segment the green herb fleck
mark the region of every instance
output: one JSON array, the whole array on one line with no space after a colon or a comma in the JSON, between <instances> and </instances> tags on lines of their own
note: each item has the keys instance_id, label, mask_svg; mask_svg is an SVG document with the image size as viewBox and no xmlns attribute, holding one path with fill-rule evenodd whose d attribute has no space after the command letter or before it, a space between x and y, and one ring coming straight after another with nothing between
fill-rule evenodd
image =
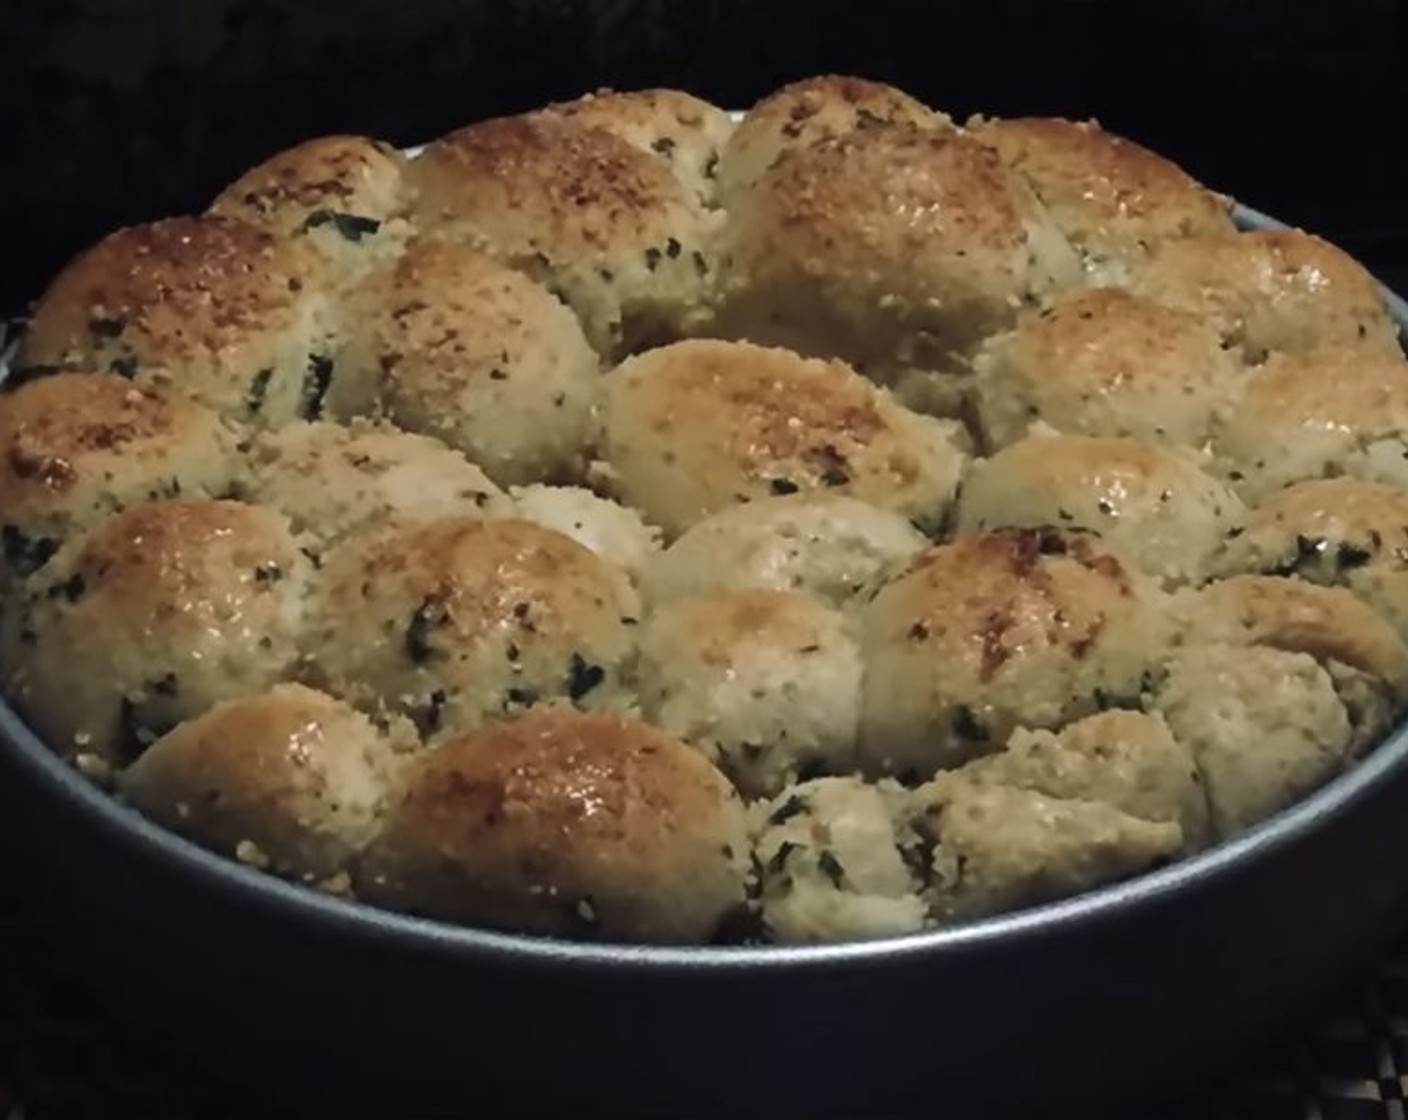
<instances>
[{"instance_id":1,"label":"green herb fleck","mask_svg":"<svg viewBox=\"0 0 1408 1120\"><path fill-rule=\"evenodd\" d=\"M798 815L807 811L808 806L804 796L793 794L777 809L770 814L767 822L771 825L780 825Z\"/></svg>"},{"instance_id":2,"label":"green herb fleck","mask_svg":"<svg viewBox=\"0 0 1408 1120\"><path fill-rule=\"evenodd\" d=\"M846 457L832 444L825 444L816 453L820 468L819 478L823 485L830 487L846 486L851 480Z\"/></svg>"},{"instance_id":3,"label":"green herb fleck","mask_svg":"<svg viewBox=\"0 0 1408 1120\"><path fill-rule=\"evenodd\" d=\"M82 573L76 573L67 579L51 585L47 590L46 594L49 599L63 598L72 603L77 602L86 593L86 581Z\"/></svg>"},{"instance_id":4,"label":"green herb fleck","mask_svg":"<svg viewBox=\"0 0 1408 1120\"><path fill-rule=\"evenodd\" d=\"M435 651L431 642L433 632L448 620L449 614L444 602L437 597L429 596L424 599L414 612L406 630L405 649L410 660L418 664L427 661Z\"/></svg>"},{"instance_id":5,"label":"green herb fleck","mask_svg":"<svg viewBox=\"0 0 1408 1120\"><path fill-rule=\"evenodd\" d=\"M953 734L958 738L970 741L986 741L988 737L988 732L969 705L961 704L955 707L951 716L950 724Z\"/></svg>"},{"instance_id":6,"label":"green herb fleck","mask_svg":"<svg viewBox=\"0 0 1408 1120\"><path fill-rule=\"evenodd\" d=\"M830 880L835 887L839 889L843 886L845 875L844 869L837 857L829 849L825 849L818 855L818 867Z\"/></svg>"},{"instance_id":7,"label":"green herb fleck","mask_svg":"<svg viewBox=\"0 0 1408 1120\"><path fill-rule=\"evenodd\" d=\"M47 537L31 537L14 525L0 526L0 552L17 575L28 576L43 566L57 550L59 542Z\"/></svg>"},{"instance_id":8,"label":"green herb fleck","mask_svg":"<svg viewBox=\"0 0 1408 1120\"><path fill-rule=\"evenodd\" d=\"M274 371L269 367L256 372L251 380L246 394L245 405L248 412L252 414L258 414L262 409L265 403L269 387Z\"/></svg>"},{"instance_id":9,"label":"green herb fleck","mask_svg":"<svg viewBox=\"0 0 1408 1120\"><path fill-rule=\"evenodd\" d=\"M1349 542L1341 542L1338 547L1336 559L1339 567L1343 570L1353 569L1367 564L1372 558L1372 553L1367 549Z\"/></svg>"},{"instance_id":10,"label":"green herb fleck","mask_svg":"<svg viewBox=\"0 0 1408 1120\"><path fill-rule=\"evenodd\" d=\"M360 243L365 237L378 233L382 223L376 219L344 212L325 210L319 210L310 215L303 224L304 232L330 223L338 234L348 241L354 243Z\"/></svg>"},{"instance_id":11,"label":"green herb fleck","mask_svg":"<svg viewBox=\"0 0 1408 1120\"><path fill-rule=\"evenodd\" d=\"M307 372L304 382L302 416L308 420L317 420L322 415L325 399L329 389L334 370L334 362L327 356L314 354L309 356Z\"/></svg>"},{"instance_id":12,"label":"green herb fleck","mask_svg":"<svg viewBox=\"0 0 1408 1120\"><path fill-rule=\"evenodd\" d=\"M95 337L103 339L115 339L121 336L127 326L126 320L118 317L95 317L89 321L89 330Z\"/></svg>"},{"instance_id":13,"label":"green herb fleck","mask_svg":"<svg viewBox=\"0 0 1408 1120\"><path fill-rule=\"evenodd\" d=\"M568 675L568 693L571 700L578 701L602 684L605 678L605 671L602 666L588 662L579 653L573 652Z\"/></svg>"},{"instance_id":14,"label":"green herb fleck","mask_svg":"<svg viewBox=\"0 0 1408 1120\"><path fill-rule=\"evenodd\" d=\"M152 694L160 696L173 697L179 693L179 684L177 676L174 672L169 672L163 676L149 683L148 689Z\"/></svg>"},{"instance_id":15,"label":"green herb fleck","mask_svg":"<svg viewBox=\"0 0 1408 1120\"><path fill-rule=\"evenodd\" d=\"M423 738L439 731L443 724L444 710L447 703L447 696L445 690L437 689L430 693L427 706L418 716L415 721L418 730Z\"/></svg>"},{"instance_id":16,"label":"green herb fleck","mask_svg":"<svg viewBox=\"0 0 1408 1120\"><path fill-rule=\"evenodd\" d=\"M770 874L778 874L783 871L790 855L801 846L793 841L783 841L773 855L767 860L766 871Z\"/></svg>"}]
</instances>

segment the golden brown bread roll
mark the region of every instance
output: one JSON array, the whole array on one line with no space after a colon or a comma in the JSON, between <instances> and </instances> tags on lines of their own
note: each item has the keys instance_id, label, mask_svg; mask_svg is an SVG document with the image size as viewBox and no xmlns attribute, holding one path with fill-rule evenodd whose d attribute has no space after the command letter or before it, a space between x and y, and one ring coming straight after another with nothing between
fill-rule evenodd
<instances>
[{"instance_id":1,"label":"golden brown bread roll","mask_svg":"<svg viewBox=\"0 0 1408 1120\"><path fill-rule=\"evenodd\" d=\"M1174 613L1177 639L1183 644L1261 645L1309 655L1323 663L1339 663L1370 677L1398 704L1408 698L1408 649L1390 624L1348 591L1281 576L1239 575L1213 582L1202 589L1178 596Z\"/></svg>"},{"instance_id":2,"label":"golden brown bread roll","mask_svg":"<svg viewBox=\"0 0 1408 1120\"><path fill-rule=\"evenodd\" d=\"M996 150L1006 164L1029 179L1057 225L1084 256L1087 270L1104 281L1120 278L1129 262L1141 260L1163 240L1202 234L1231 233L1230 201L1205 188L1175 163L1126 138L1105 131L1097 122L1040 117L980 119L968 121L969 133Z\"/></svg>"},{"instance_id":3,"label":"golden brown bread roll","mask_svg":"<svg viewBox=\"0 0 1408 1120\"><path fill-rule=\"evenodd\" d=\"M280 514L231 501L174 500L134 505L70 540L26 585L15 611L6 613L3 647L7 695L40 735L63 757L91 756L111 762L129 761L182 719L197 715L219 701L259 693L289 676L296 665L311 567Z\"/></svg>"},{"instance_id":4,"label":"golden brown bread roll","mask_svg":"<svg viewBox=\"0 0 1408 1120\"><path fill-rule=\"evenodd\" d=\"M1244 515L1241 501L1219 481L1202 470L1192 454L1140 445L1133 440L1052 434L1029 436L986 459L976 460L965 479L954 519L958 533L1047 526L1091 531L1168 587L1197 581L1204 576L1209 559Z\"/></svg>"},{"instance_id":5,"label":"golden brown bread roll","mask_svg":"<svg viewBox=\"0 0 1408 1120\"><path fill-rule=\"evenodd\" d=\"M387 426L356 421L350 428L328 422L298 423L256 439L251 448L253 464L246 496L251 502L272 507L290 518L294 530L325 548L356 532L380 528L389 522L424 521L454 516L496 516L511 513L512 503L476 465L438 441Z\"/></svg>"},{"instance_id":6,"label":"golden brown bread roll","mask_svg":"<svg viewBox=\"0 0 1408 1120\"><path fill-rule=\"evenodd\" d=\"M1291 354L1274 354L1248 379L1225 421L1217 427L1213 444L1216 468L1249 500L1255 501L1292 482L1329 476L1348 475L1408 486L1408 363L1401 356L1378 354L1356 346L1332 346Z\"/></svg>"},{"instance_id":7,"label":"golden brown bread roll","mask_svg":"<svg viewBox=\"0 0 1408 1120\"><path fill-rule=\"evenodd\" d=\"M1020 311L1080 277L1079 260L1023 180L1004 169L995 153L964 134L877 125L801 149L772 168L731 207L724 237L726 260L717 330L725 335L792 347L804 353L842 357L882 382L900 387L902 398L923 411L955 413L972 353L984 338L1011 325Z\"/></svg>"},{"instance_id":8,"label":"golden brown bread roll","mask_svg":"<svg viewBox=\"0 0 1408 1120\"><path fill-rule=\"evenodd\" d=\"M1100 802L1142 820L1179 824L1185 851L1196 851L1210 840L1208 799L1201 775L1189 747L1175 739L1161 718L1138 711L1115 709L1085 717L1057 731L1018 728L1000 752L968 762L956 773L963 781L980 786L1001 786L1032 791L1051 798Z\"/></svg>"},{"instance_id":9,"label":"golden brown bread roll","mask_svg":"<svg viewBox=\"0 0 1408 1120\"><path fill-rule=\"evenodd\" d=\"M312 679L366 709L384 707L411 717L427 737L470 730L484 721L559 697L593 708L624 708L630 703L625 681L640 609L627 576L575 541L531 522L470 517L396 526L349 542L325 558L322 585L308 641Z\"/></svg>"},{"instance_id":10,"label":"golden brown bread roll","mask_svg":"<svg viewBox=\"0 0 1408 1120\"><path fill-rule=\"evenodd\" d=\"M405 157L391 145L367 137L351 135L332 135L309 140L277 153L242 174L218 195L209 208L211 213L236 218L286 236L327 226L341 239L355 244L377 235L381 224L405 214L409 204L404 179Z\"/></svg>"},{"instance_id":11,"label":"golden brown bread roll","mask_svg":"<svg viewBox=\"0 0 1408 1120\"><path fill-rule=\"evenodd\" d=\"M799 590L721 590L672 601L657 608L642 628L638 675L641 711L648 721L705 752L747 797L770 796L803 774L843 774L855 770L862 670L859 647L844 616Z\"/></svg>"},{"instance_id":12,"label":"golden brown bread roll","mask_svg":"<svg viewBox=\"0 0 1408 1120\"><path fill-rule=\"evenodd\" d=\"M580 124L610 132L632 146L665 161L688 190L703 204L713 206L717 200L717 176L721 151L735 128L729 113L700 98L678 90L657 88L626 91L605 90L548 106L543 113L575 120Z\"/></svg>"},{"instance_id":13,"label":"golden brown bread roll","mask_svg":"<svg viewBox=\"0 0 1408 1120\"><path fill-rule=\"evenodd\" d=\"M1100 801L1054 798L1030 789L974 783L961 772L944 774L917 793L924 810L917 826L933 846L925 897L940 924L962 922L1059 899L1148 870L1178 855L1183 837L1177 823L1146 821Z\"/></svg>"},{"instance_id":14,"label":"golden brown bread roll","mask_svg":"<svg viewBox=\"0 0 1408 1120\"><path fill-rule=\"evenodd\" d=\"M1201 447L1208 441L1215 420L1226 411L1247 375L1234 355L1227 353L1215 328L1195 315L1171 309L1111 287L1075 290L1056 298L1048 308L1023 320L1011 331L991 338L977 357L973 397L974 416L985 444L1001 449L1041 425L1071 434L1126 438L1155 445Z\"/></svg>"},{"instance_id":15,"label":"golden brown bread roll","mask_svg":"<svg viewBox=\"0 0 1408 1120\"><path fill-rule=\"evenodd\" d=\"M237 478L237 433L209 410L162 387L135 384L117 375L72 373L49 376L22 385L0 397L0 530L4 540L0 571L21 577L41 564L66 537L93 526L109 514L141 501L180 497L209 498L229 495Z\"/></svg>"},{"instance_id":16,"label":"golden brown bread roll","mask_svg":"<svg viewBox=\"0 0 1408 1120\"><path fill-rule=\"evenodd\" d=\"M281 239L237 219L210 215L174 218L118 230L73 260L51 283L36 306L17 366L116 372L142 383L168 386L222 414L260 426L279 427L307 411L319 390L320 364L327 351L317 258L303 241Z\"/></svg>"},{"instance_id":17,"label":"golden brown bread roll","mask_svg":"<svg viewBox=\"0 0 1408 1120\"><path fill-rule=\"evenodd\" d=\"M1229 535L1213 562L1214 573L1224 576L1241 573L1297 576L1310 582L1348 587L1408 640L1408 492L1394 486L1345 477L1304 481L1271 494L1252 510L1242 531Z\"/></svg>"},{"instance_id":18,"label":"golden brown bread roll","mask_svg":"<svg viewBox=\"0 0 1408 1120\"><path fill-rule=\"evenodd\" d=\"M457 738L422 756L413 765L361 867L358 883L361 896L398 909L511 930L618 941L695 942L708 940L727 915L743 903L748 846L743 807L725 779L699 753L644 724L624 717L553 706Z\"/></svg>"},{"instance_id":19,"label":"golden brown bread roll","mask_svg":"<svg viewBox=\"0 0 1408 1120\"><path fill-rule=\"evenodd\" d=\"M594 347L613 359L659 341L678 336L703 313L706 281L713 271L712 219L663 162L608 132L561 117L540 115L483 121L438 139L411 163L408 175L418 194L415 214L422 230L457 239L549 285L577 313Z\"/></svg>"},{"instance_id":20,"label":"golden brown bread roll","mask_svg":"<svg viewBox=\"0 0 1408 1120\"><path fill-rule=\"evenodd\" d=\"M1250 360L1259 361L1270 351L1296 352L1327 345L1361 345L1377 354L1400 355L1397 332L1376 281L1360 263L1322 238L1297 230L1256 230L1165 241L1149 261L1133 271L1129 282L1133 292L1189 312L1216 326L1225 337L1239 345Z\"/></svg>"},{"instance_id":21,"label":"golden brown bread roll","mask_svg":"<svg viewBox=\"0 0 1408 1120\"><path fill-rule=\"evenodd\" d=\"M347 296L327 408L340 419L383 413L401 428L436 437L462 451L501 485L579 479L599 433L600 363L573 314L536 281L454 241L421 238L412 243L402 256L375 269Z\"/></svg>"},{"instance_id":22,"label":"golden brown bread roll","mask_svg":"<svg viewBox=\"0 0 1408 1120\"><path fill-rule=\"evenodd\" d=\"M1040 528L964 536L921 554L905 572L883 587L862 614L862 651L865 663L861 724L861 756L878 772L923 778L937 769L998 748L1016 727L1054 728L1116 702L1139 698L1145 673L1157 663L1163 646L1157 594L1131 566L1103 549L1092 536Z\"/></svg>"},{"instance_id":23,"label":"golden brown bread roll","mask_svg":"<svg viewBox=\"0 0 1408 1120\"><path fill-rule=\"evenodd\" d=\"M848 494L932 527L942 523L964 462L958 426L911 412L842 363L802 358L789 351L734 342L693 339L630 358L607 376L604 454L614 491L672 537L727 506L761 497L822 489Z\"/></svg>"},{"instance_id":24,"label":"golden brown bread roll","mask_svg":"<svg viewBox=\"0 0 1408 1120\"><path fill-rule=\"evenodd\" d=\"M834 606L854 606L885 577L923 549L929 541L906 517L851 497L824 490L761 498L723 509L695 523L653 562L644 581L648 597L658 602L723 588L750 588L805 591Z\"/></svg>"},{"instance_id":25,"label":"golden brown bread roll","mask_svg":"<svg viewBox=\"0 0 1408 1120\"><path fill-rule=\"evenodd\" d=\"M860 129L883 124L900 124L953 132L951 119L894 87L861 78L836 75L823 75L795 81L765 96L748 111L724 147L718 166L718 193L726 204L733 204L780 159L822 140L843 136Z\"/></svg>"},{"instance_id":26,"label":"golden brown bread roll","mask_svg":"<svg viewBox=\"0 0 1408 1120\"><path fill-rule=\"evenodd\" d=\"M349 870L352 858L371 840L395 775L410 744L377 728L367 717L342 702L292 683L259 695L221 703L159 738L120 778L119 789L144 814L206 846L247 863L296 879L317 882Z\"/></svg>"},{"instance_id":27,"label":"golden brown bread roll","mask_svg":"<svg viewBox=\"0 0 1408 1120\"><path fill-rule=\"evenodd\" d=\"M1226 839L1299 799L1345 768L1353 752L1353 729L1331 674L1310 655L1265 645L1250 646L1201 644L1175 655L1155 695L1155 704L1177 738L1191 750L1204 778L1215 836Z\"/></svg>"}]
</instances>

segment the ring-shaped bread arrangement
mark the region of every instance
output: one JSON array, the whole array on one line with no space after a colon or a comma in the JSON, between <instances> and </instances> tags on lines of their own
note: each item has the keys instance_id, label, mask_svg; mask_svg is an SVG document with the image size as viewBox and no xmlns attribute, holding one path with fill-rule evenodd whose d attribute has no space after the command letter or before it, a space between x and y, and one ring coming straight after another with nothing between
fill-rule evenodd
<instances>
[{"instance_id":1,"label":"ring-shaped bread arrangement","mask_svg":"<svg viewBox=\"0 0 1408 1120\"><path fill-rule=\"evenodd\" d=\"M6 698L57 754L151 819L218 853L317 890L470 926L578 939L665 943L805 942L905 934L1069 896L1194 854L1285 808L1360 760L1402 716L1408 688L1408 369L1381 290L1358 262L1308 232L1238 230L1228 201L1164 158L1089 121L952 117L882 83L825 75L778 89L739 118L682 91L604 92L452 131L411 156L365 136L323 137L275 155L224 190L205 212L119 229L69 263L38 300L0 404L0 671Z\"/></svg>"}]
</instances>

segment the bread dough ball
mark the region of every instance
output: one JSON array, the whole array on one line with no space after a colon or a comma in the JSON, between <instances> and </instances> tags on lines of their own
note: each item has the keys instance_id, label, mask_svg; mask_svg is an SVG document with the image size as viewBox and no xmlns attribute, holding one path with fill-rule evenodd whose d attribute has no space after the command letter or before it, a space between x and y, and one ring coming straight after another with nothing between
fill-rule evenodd
<instances>
[{"instance_id":1,"label":"bread dough ball","mask_svg":"<svg viewBox=\"0 0 1408 1120\"><path fill-rule=\"evenodd\" d=\"M26 383L0 397L0 573L19 578L38 568L66 538L137 502L178 497L204 498L228 495L237 478L237 434L212 412L164 388L136 385L115 374L58 374Z\"/></svg>"},{"instance_id":2,"label":"bread dough ball","mask_svg":"<svg viewBox=\"0 0 1408 1120\"><path fill-rule=\"evenodd\" d=\"M946 131L877 126L802 148L777 164L732 206L724 235L726 261L716 334L791 347L803 353L844 359L883 383L898 386L905 401L920 410L952 415L959 409L972 353L984 338L1013 324L1019 311L1080 278L1080 262L1024 182L1003 168L996 154L970 137Z\"/></svg>"},{"instance_id":3,"label":"bread dough ball","mask_svg":"<svg viewBox=\"0 0 1408 1120\"><path fill-rule=\"evenodd\" d=\"M594 347L613 359L679 335L704 314L707 285L714 271L713 219L664 163L611 133L568 119L542 114L482 121L434 141L410 166L409 177L418 192L417 215L421 228L456 238L548 284L578 315Z\"/></svg>"},{"instance_id":4,"label":"bread dough ball","mask_svg":"<svg viewBox=\"0 0 1408 1120\"><path fill-rule=\"evenodd\" d=\"M1029 179L1058 227L1083 254L1088 272L1102 280L1121 277L1127 263L1142 260L1161 241L1185 236L1234 232L1229 199L1213 193L1170 160L1126 138L1107 132L1095 121L1074 121L1058 118L1030 117L1009 119L978 119L968 122L969 133L996 150L1006 165Z\"/></svg>"},{"instance_id":5,"label":"bread dough ball","mask_svg":"<svg viewBox=\"0 0 1408 1120\"><path fill-rule=\"evenodd\" d=\"M364 708L384 707L412 718L424 736L442 736L472 729L481 723L561 696L590 708L625 708L631 700L623 679L635 646L633 626L641 610L626 575L568 537L524 520L448 519L405 525L351 541L325 558L321 592L308 645L313 680Z\"/></svg>"},{"instance_id":6,"label":"bread dough ball","mask_svg":"<svg viewBox=\"0 0 1408 1120\"><path fill-rule=\"evenodd\" d=\"M920 931L926 923L926 906L918 893L919 883L905 860L905 850L914 843L896 806L906 795L890 783L874 786L851 776L815 779L787 788L771 801L755 808L755 855L760 877L759 895L763 921L776 940L787 942L858 940Z\"/></svg>"},{"instance_id":7,"label":"bread dough ball","mask_svg":"<svg viewBox=\"0 0 1408 1120\"><path fill-rule=\"evenodd\" d=\"M1030 436L973 465L963 485L955 519L958 532L1049 526L1093 531L1110 546L1169 587L1202 580L1210 557L1244 515L1241 501L1220 482L1203 471L1191 454L1142 446L1132 440L1055 434Z\"/></svg>"},{"instance_id":8,"label":"bread dough ball","mask_svg":"<svg viewBox=\"0 0 1408 1120\"><path fill-rule=\"evenodd\" d=\"M859 647L844 616L800 591L722 590L673 601L658 608L642 629L639 674L640 703L645 719L702 750L749 797L773 795L800 775L854 771L862 670Z\"/></svg>"},{"instance_id":9,"label":"bread dough ball","mask_svg":"<svg viewBox=\"0 0 1408 1120\"><path fill-rule=\"evenodd\" d=\"M372 272L348 298L328 399L329 412L341 418L383 412L401 428L435 437L464 452L501 485L580 478L599 432L600 364L574 315L539 283L460 244L420 238L401 257Z\"/></svg>"},{"instance_id":10,"label":"bread dough ball","mask_svg":"<svg viewBox=\"0 0 1408 1120\"><path fill-rule=\"evenodd\" d=\"M52 282L37 305L17 364L20 370L59 369L115 372L143 384L167 386L222 414L260 426L277 427L308 411L319 387L318 362L328 348L323 327L325 297L318 291L316 255L301 241L282 239L237 219L208 215L173 218L117 230L73 260Z\"/></svg>"},{"instance_id":11,"label":"bread dough ball","mask_svg":"<svg viewBox=\"0 0 1408 1120\"><path fill-rule=\"evenodd\" d=\"M1177 823L1182 832L1184 850L1197 851L1210 841L1207 794L1191 751L1174 737L1160 717L1130 710L1110 710L1076 721L1058 731L1017 729L1001 752L969 762L959 772L964 782L1029 790L1055 799L1100 802L1142 820Z\"/></svg>"},{"instance_id":12,"label":"bread dough ball","mask_svg":"<svg viewBox=\"0 0 1408 1120\"><path fill-rule=\"evenodd\" d=\"M410 204L404 177L406 158L390 144L362 136L334 135L312 139L277 153L243 174L218 195L207 213L241 220L284 238L301 238L331 266L326 279L333 288L340 288L381 260L395 256L411 233L405 216Z\"/></svg>"},{"instance_id":13,"label":"bread dough ball","mask_svg":"<svg viewBox=\"0 0 1408 1120\"><path fill-rule=\"evenodd\" d=\"M1139 696L1143 677L1161 654L1162 637L1154 594L1130 566L1102 548L1093 537L1040 528L965 536L925 552L880 592L862 613L862 651L865 663L861 725L861 754L872 770L902 776L923 776L998 748L1017 727L1057 727L1122 699Z\"/></svg>"},{"instance_id":14,"label":"bread dough ball","mask_svg":"<svg viewBox=\"0 0 1408 1120\"><path fill-rule=\"evenodd\" d=\"M826 491L806 491L789 495L763 498L723 509L695 523L654 561L645 581L648 596L656 602L728 588L749 588L805 591L836 607L855 605L863 595L925 548L929 540L904 516L850 497Z\"/></svg>"},{"instance_id":15,"label":"bread dough ball","mask_svg":"<svg viewBox=\"0 0 1408 1120\"><path fill-rule=\"evenodd\" d=\"M1164 242L1148 262L1134 271L1129 282L1132 290L1164 304L1185 310L1212 324L1253 361L1259 361L1270 351L1296 352L1328 345L1361 345L1371 351L1396 357L1400 353L1397 333L1377 282L1361 264L1326 240L1298 230L1255 230L1202 236Z\"/></svg>"},{"instance_id":16,"label":"bread dough ball","mask_svg":"<svg viewBox=\"0 0 1408 1120\"><path fill-rule=\"evenodd\" d=\"M1076 895L1149 870L1178 855L1183 839L1178 823L1143 820L1100 801L1054 798L1029 789L973 782L960 773L945 773L919 792L926 809L918 825L933 847L927 895L931 910L941 924L962 922Z\"/></svg>"},{"instance_id":17,"label":"bread dough ball","mask_svg":"<svg viewBox=\"0 0 1408 1120\"><path fill-rule=\"evenodd\" d=\"M1217 433L1213 444L1218 469L1248 500L1255 501L1295 481L1346 474L1408 487L1408 363L1401 357L1379 355L1357 347L1333 347L1300 353L1272 355L1248 380L1235 406Z\"/></svg>"},{"instance_id":18,"label":"bread dough ball","mask_svg":"<svg viewBox=\"0 0 1408 1120\"><path fill-rule=\"evenodd\" d=\"M209 212L247 222L286 236L327 226L346 242L359 243L378 235L380 225L403 214L408 206L404 178L405 158L392 145L366 137L353 135L333 135L312 139L277 153L239 176L214 199Z\"/></svg>"},{"instance_id":19,"label":"bread dough ball","mask_svg":"<svg viewBox=\"0 0 1408 1120\"><path fill-rule=\"evenodd\" d=\"M667 943L708 941L728 914L744 902L748 836L742 804L723 776L697 752L646 725L624 717L552 706L455 739L417 758L361 868L358 893L374 902L427 915L508 930L589 939Z\"/></svg>"},{"instance_id":20,"label":"bread dough ball","mask_svg":"<svg viewBox=\"0 0 1408 1120\"><path fill-rule=\"evenodd\" d=\"M358 423L348 427L326 422L298 423L258 439L253 448L253 478L247 495L250 501L277 509L290 518L295 530L326 546L353 533L382 526L387 521L423 521L446 517L507 515L513 504L476 465L436 440L381 425Z\"/></svg>"},{"instance_id":21,"label":"bread dough ball","mask_svg":"<svg viewBox=\"0 0 1408 1120\"><path fill-rule=\"evenodd\" d=\"M660 530L647 524L635 510L593 493L585 488L535 485L512 490L513 507L519 518L536 523L571 538L628 574L638 584L660 552Z\"/></svg>"},{"instance_id":22,"label":"bread dough ball","mask_svg":"<svg viewBox=\"0 0 1408 1120\"><path fill-rule=\"evenodd\" d=\"M1066 293L1040 314L1026 318L1014 330L991 339L977 358L972 409L986 445L999 449L1027 436L1037 424L1072 434L1125 438L1152 445L1202 447L1208 441L1214 420L1226 411L1246 376L1238 360L1223 349L1216 329L1196 316L1160 306L1114 288L1093 288Z\"/></svg>"},{"instance_id":23,"label":"bread dough ball","mask_svg":"<svg viewBox=\"0 0 1408 1120\"><path fill-rule=\"evenodd\" d=\"M1200 590L1179 596L1175 603L1176 640L1186 644L1264 645L1292 652L1306 653L1328 666L1338 663L1369 676L1396 705L1408 699L1408 649L1390 624L1379 617L1373 609L1342 588L1318 586L1299 579L1272 576L1242 575L1219 580Z\"/></svg>"},{"instance_id":24,"label":"bread dough ball","mask_svg":"<svg viewBox=\"0 0 1408 1120\"><path fill-rule=\"evenodd\" d=\"M734 504L766 496L828 488L891 509L928 527L941 525L964 464L961 433L955 424L912 413L842 363L802 358L788 351L734 342L698 340L678 343L629 359L607 376L604 454L617 493L673 538L707 515Z\"/></svg>"},{"instance_id":25,"label":"bread dough ball","mask_svg":"<svg viewBox=\"0 0 1408 1120\"><path fill-rule=\"evenodd\" d=\"M67 759L87 755L110 762L129 761L181 720L200 714L219 701L260 693L288 676L295 666L311 569L280 514L231 501L176 500L134 505L68 542L27 584L15 612L7 611L0 659L7 671L6 694L40 737Z\"/></svg>"},{"instance_id":26,"label":"bread dough ball","mask_svg":"<svg viewBox=\"0 0 1408 1120\"><path fill-rule=\"evenodd\" d=\"M885 84L849 76L825 75L795 81L765 96L748 111L724 147L718 165L719 194L726 204L733 204L784 156L802 150L821 140L832 139L878 125L908 125L951 133L955 129L950 119L903 92Z\"/></svg>"},{"instance_id":27,"label":"bread dough ball","mask_svg":"<svg viewBox=\"0 0 1408 1120\"><path fill-rule=\"evenodd\" d=\"M652 155L667 163L686 189L703 204L713 206L717 200L716 178L721 151L734 130L734 122L726 111L693 95L675 89L648 89L627 91L602 91L550 106L543 112L611 133L638 150Z\"/></svg>"},{"instance_id":28,"label":"bread dough ball","mask_svg":"<svg viewBox=\"0 0 1408 1120\"><path fill-rule=\"evenodd\" d=\"M1261 646L1199 644L1173 657L1155 702L1178 740L1192 751L1205 780L1215 835L1227 838L1302 798L1344 768L1350 755L1352 728L1329 673L1308 654Z\"/></svg>"},{"instance_id":29,"label":"bread dough ball","mask_svg":"<svg viewBox=\"0 0 1408 1120\"><path fill-rule=\"evenodd\" d=\"M1401 639L1408 641L1408 492L1393 486L1346 477L1304 481L1272 494L1251 511L1244 529L1229 536L1212 563L1216 575L1240 574L1293 575L1313 583L1347 587L1396 629Z\"/></svg>"},{"instance_id":30,"label":"bread dough ball","mask_svg":"<svg viewBox=\"0 0 1408 1120\"><path fill-rule=\"evenodd\" d=\"M293 683L259 695L225 702L180 725L158 740L121 776L119 787L127 800L146 815L210 849L289 878L318 883L348 869L354 856L370 841L405 747L345 703Z\"/></svg>"}]
</instances>

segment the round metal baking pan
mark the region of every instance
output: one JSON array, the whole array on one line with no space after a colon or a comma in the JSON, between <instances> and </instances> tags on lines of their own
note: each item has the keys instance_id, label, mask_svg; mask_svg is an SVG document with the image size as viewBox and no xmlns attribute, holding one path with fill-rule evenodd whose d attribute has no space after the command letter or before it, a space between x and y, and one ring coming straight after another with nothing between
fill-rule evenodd
<instances>
[{"instance_id":1,"label":"round metal baking pan","mask_svg":"<svg viewBox=\"0 0 1408 1120\"><path fill-rule=\"evenodd\" d=\"M1361 765L1290 809L1208 852L1136 879L1047 906L950 929L890 940L817 946L671 948L570 943L468 929L392 914L295 887L207 852L151 824L100 791L49 752L8 707L0 707L0 854L25 906L118 1014L155 1030L212 1074L318 1118L520 1116L800 1117L1073 1115L1120 1116L1215 1077L1298 1020L1396 933L1408 902L1408 727L1394 732ZM1252 229L1278 223L1242 207L1237 222ZM1408 303L1388 296L1399 327L1408 331Z\"/></svg>"}]
</instances>

